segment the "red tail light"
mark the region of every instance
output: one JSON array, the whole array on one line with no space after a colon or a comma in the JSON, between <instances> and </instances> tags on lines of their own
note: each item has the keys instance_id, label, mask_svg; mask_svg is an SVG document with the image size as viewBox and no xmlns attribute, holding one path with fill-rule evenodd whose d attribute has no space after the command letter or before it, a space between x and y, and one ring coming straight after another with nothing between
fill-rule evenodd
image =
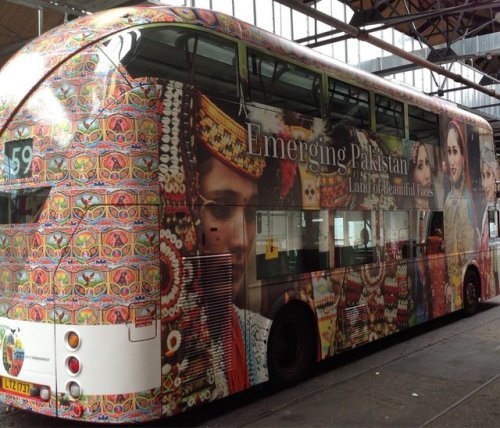
<instances>
[{"instance_id":1,"label":"red tail light","mask_svg":"<svg viewBox=\"0 0 500 428\"><path fill-rule=\"evenodd\" d=\"M75 357L69 357L67 361L67 366L70 372L70 373L75 375L79 373L81 368L80 365L80 361Z\"/></svg>"}]
</instances>

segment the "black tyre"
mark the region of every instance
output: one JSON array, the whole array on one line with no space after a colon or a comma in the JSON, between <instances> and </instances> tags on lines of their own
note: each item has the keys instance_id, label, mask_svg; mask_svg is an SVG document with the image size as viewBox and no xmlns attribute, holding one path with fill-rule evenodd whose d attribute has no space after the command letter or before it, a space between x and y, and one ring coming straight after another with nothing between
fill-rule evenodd
<instances>
[{"instance_id":1,"label":"black tyre","mask_svg":"<svg viewBox=\"0 0 500 428\"><path fill-rule=\"evenodd\" d=\"M466 273L464 280L463 301L464 299L464 312L466 316L472 316L477 312L479 304L480 296L480 278L475 270L469 269Z\"/></svg>"},{"instance_id":2,"label":"black tyre","mask_svg":"<svg viewBox=\"0 0 500 428\"><path fill-rule=\"evenodd\" d=\"M298 305L288 305L279 311L272 324L268 345L267 357L270 380L273 385L277 387L287 387L297 383L305 377L311 366L315 352L315 331L312 324L311 317L307 314L306 309Z\"/></svg>"}]
</instances>

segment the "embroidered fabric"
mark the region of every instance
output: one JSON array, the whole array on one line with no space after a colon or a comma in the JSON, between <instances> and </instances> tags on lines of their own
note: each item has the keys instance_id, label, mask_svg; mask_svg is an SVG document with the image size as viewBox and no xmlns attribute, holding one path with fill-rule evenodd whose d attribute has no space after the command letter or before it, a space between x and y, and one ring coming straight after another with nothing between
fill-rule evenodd
<instances>
[{"instance_id":1,"label":"embroidered fabric","mask_svg":"<svg viewBox=\"0 0 500 428\"><path fill-rule=\"evenodd\" d=\"M267 381L269 379L267 363L267 343L271 325L271 320L257 313L234 306L236 312L242 329L245 333L247 369L251 385L255 385L259 383Z\"/></svg>"}]
</instances>

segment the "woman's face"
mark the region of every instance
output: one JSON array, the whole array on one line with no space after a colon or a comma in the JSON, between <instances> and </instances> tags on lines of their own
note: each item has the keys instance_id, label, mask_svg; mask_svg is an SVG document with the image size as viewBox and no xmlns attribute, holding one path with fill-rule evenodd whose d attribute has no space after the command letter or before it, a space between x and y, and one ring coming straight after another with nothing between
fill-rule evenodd
<instances>
[{"instance_id":1,"label":"woman's face","mask_svg":"<svg viewBox=\"0 0 500 428\"><path fill-rule=\"evenodd\" d=\"M495 189L495 177L494 173L492 169L486 162L482 162L481 167L481 172L482 186L485 193L486 200L489 202L493 202L496 198Z\"/></svg>"},{"instance_id":2,"label":"woman's face","mask_svg":"<svg viewBox=\"0 0 500 428\"><path fill-rule=\"evenodd\" d=\"M422 145L420 145L417 154L416 164L414 172L414 182L425 188L431 188L431 173L429 161L426 148Z\"/></svg>"},{"instance_id":3,"label":"woman's face","mask_svg":"<svg viewBox=\"0 0 500 428\"><path fill-rule=\"evenodd\" d=\"M237 293L244 278L245 265L255 238L256 227L255 220L255 208L257 197L257 184L251 180L244 177L226 166L217 159L213 158L205 162L211 162L200 175L200 192L205 201L201 214L203 238L202 243L202 250L204 254L213 254L230 253L232 257L233 295Z\"/></svg>"},{"instance_id":4,"label":"woman's face","mask_svg":"<svg viewBox=\"0 0 500 428\"><path fill-rule=\"evenodd\" d=\"M462 176L464 165L464 157L462 153L461 148L459 144L459 137L458 132L455 128L451 128L448 133L447 142L447 148L448 164L449 164L451 180L454 184L458 182Z\"/></svg>"}]
</instances>

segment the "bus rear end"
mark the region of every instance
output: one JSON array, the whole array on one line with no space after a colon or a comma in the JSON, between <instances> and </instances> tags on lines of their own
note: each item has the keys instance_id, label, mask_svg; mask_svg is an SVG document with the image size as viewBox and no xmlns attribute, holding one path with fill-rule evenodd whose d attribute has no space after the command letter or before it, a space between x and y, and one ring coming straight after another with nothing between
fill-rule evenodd
<instances>
[{"instance_id":1,"label":"bus rear end","mask_svg":"<svg viewBox=\"0 0 500 428\"><path fill-rule=\"evenodd\" d=\"M0 78L0 283L0 398L5 404L53 416L100 422L139 422L161 417L161 358L159 308L160 285L159 232L158 151L159 130L156 110L159 100L159 87L145 80L133 85L125 79L102 49L93 43L110 30L84 22L52 31L24 49L3 68ZM80 24L87 29L83 38Z\"/></svg>"}]
</instances>

